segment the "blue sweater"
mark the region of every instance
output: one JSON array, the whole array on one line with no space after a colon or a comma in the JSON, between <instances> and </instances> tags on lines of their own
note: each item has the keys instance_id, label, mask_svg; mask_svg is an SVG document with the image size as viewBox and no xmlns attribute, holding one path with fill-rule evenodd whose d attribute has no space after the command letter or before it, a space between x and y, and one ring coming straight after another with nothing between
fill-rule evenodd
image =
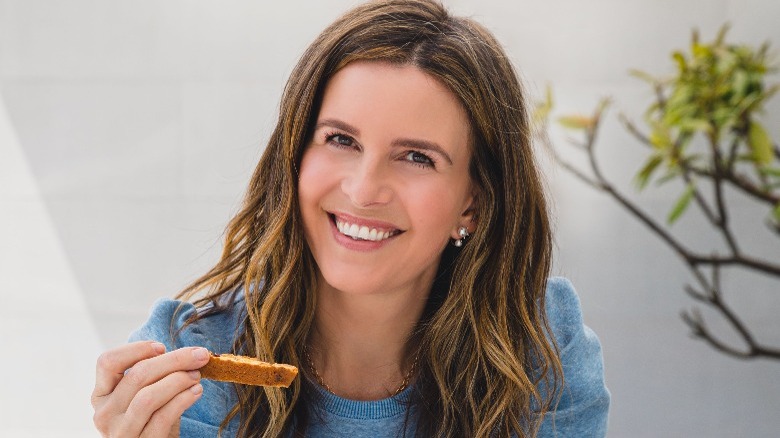
<instances>
[{"instance_id":1,"label":"blue sweater","mask_svg":"<svg viewBox=\"0 0 780 438\"><path fill-rule=\"evenodd\" d=\"M546 310L553 334L560 348L565 382L561 399L555 412L548 413L537 436L541 438L554 437L602 437L606 435L610 395L604 383L603 362L599 341L593 331L583 324L579 300L570 282L561 278L551 278L548 284ZM321 417L313 417L307 435L315 437L366 437L377 438L402 436L411 387L393 397L375 401L357 401L345 399L322 390L321 406L316 407ZM186 328L173 340L170 336L171 320L180 301L160 300L154 306L149 320L131 336L130 340L155 340L164 343L168 351L187 346L202 346L216 353L229 353L243 314L243 300L238 300L232 311L204 318ZM203 379L203 396L183 414L180 431L182 437L216 437L219 425L237 400L232 384ZM188 302L174 320L174 327L178 327L197 309ZM414 436L415 420L413 405L409 416L406 437ZM239 424L234 417L223 436L234 437Z\"/></svg>"}]
</instances>

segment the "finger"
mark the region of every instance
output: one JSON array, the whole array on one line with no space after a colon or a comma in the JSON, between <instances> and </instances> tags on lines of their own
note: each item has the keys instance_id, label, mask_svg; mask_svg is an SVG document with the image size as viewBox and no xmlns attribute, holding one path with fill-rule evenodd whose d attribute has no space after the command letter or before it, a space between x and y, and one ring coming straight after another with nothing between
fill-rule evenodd
<instances>
[{"instance_id":1,"label":"finger","mask_svg":"<svg viewBox=\"0 0 780 438\"><path fill-rule=\"evenodd\" d=\"M199 399L203 392L203 388L201 384L196 384L178 394L168 403L153 414L140 437L159 437L180 436L177 434L171 434L174 429L178 430L182 414Z\"/></svg>"},{"instance_id":2,"label":"finger","mask_svg":"<svg viewBox=\"0 0 780 438\"><path fill-rule=\"evenodd\" d=\"M159 342L145 341L130 343L114 349L105 352L98 358L96 366L96 381L92 396L94 405L95 399L111 393L122 379L126 370L130 368L138 362L150 358L157 356L165 352L165 346Z\"/></svg>"},{"instance_id":3,"label":"finger","mask_svg":"<svg viewBox=\"0 0 780 438\"><path fill-rule=\"evenodd\" d=\"M137 363L128 371L117 385L107 403L112 412L119 413L125 412L137 393L143 388L152 384L177 371L184 371L197 370L206 364L209 359L209 352L203 347L185 347L159 356L147 359Z\"/></svg>"},{"instance_id":4,"label":"finger","mask_svg":"<svg viewBox=\"0 0 780 438\"><path fill-rule=\"evenodd\" d=\"M175 399L181 400L183 398L194 402L202 391L202 387L199 385L200 373L196 371L177 371L154 383L141 389L131 401L123 417L121 427L116 431L118 436L139 436L158 410L162 409ZM189 391L190 398L181 396L193 387L199 388L196 392ZM175 418L168 424L169 429Z\"/></svg>"}]
</instances>

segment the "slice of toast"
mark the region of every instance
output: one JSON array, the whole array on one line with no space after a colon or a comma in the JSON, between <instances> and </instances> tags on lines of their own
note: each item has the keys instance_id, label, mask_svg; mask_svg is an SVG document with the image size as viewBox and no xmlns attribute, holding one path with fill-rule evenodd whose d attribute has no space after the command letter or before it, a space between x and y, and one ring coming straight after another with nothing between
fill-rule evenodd
<instances>
[{"instance_id":1,"label":"slice of toast","mask_svg":"<svg viewBox=\"0 0 780 438\"><path fill-rule=\"evenodd\" d=\"M213 380L232 382L242 384L261 386L288 387L299 372L296 366L284 364L272 364L248 357L229 354L216 354L212 353L209 362L200 369L201 377Z\"/></svg>"}]
</instances>

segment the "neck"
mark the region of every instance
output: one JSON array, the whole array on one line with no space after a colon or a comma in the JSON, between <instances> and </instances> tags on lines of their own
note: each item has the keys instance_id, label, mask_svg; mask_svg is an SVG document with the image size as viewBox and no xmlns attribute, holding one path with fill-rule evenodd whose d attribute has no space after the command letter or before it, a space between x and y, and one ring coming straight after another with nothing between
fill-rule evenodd
<instances>
[{"instance_id":1,"label":"neck","mask_svg":"<svg viewBox=\"0 0 780 438\"><path fill-rule=\"evenodd\" d=\"M410 345L411 334L420 318L429 293L421 294L408 289L379 294L363 295L345 293L332 288L323 282L319 288L314 330L309 339L311 366L328 390L340 396L357 400L373 400L385 398L396 393L408 378L416 356L416 348Z\"/></svg>"}]
</instances>

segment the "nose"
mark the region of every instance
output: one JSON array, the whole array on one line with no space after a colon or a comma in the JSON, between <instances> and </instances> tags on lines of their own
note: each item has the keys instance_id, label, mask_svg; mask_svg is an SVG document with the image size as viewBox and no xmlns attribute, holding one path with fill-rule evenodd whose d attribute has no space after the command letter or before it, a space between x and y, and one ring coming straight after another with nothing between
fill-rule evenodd
<instances>
[{"instance_id":1,"label":"nose","mask_svg":"<svg viewBox=\"0 0 780 438\"><path fill-rule=\"evenodd\" d=\"M391 201L393 192L387 169L384 168L379 160L375 160L364 156L362 159L355 163L355 167L349 170L342 180L341 185L341 189L350 199L355 206L360 207L365 207L385 205Z\"/></svg>"}]
</instances>

